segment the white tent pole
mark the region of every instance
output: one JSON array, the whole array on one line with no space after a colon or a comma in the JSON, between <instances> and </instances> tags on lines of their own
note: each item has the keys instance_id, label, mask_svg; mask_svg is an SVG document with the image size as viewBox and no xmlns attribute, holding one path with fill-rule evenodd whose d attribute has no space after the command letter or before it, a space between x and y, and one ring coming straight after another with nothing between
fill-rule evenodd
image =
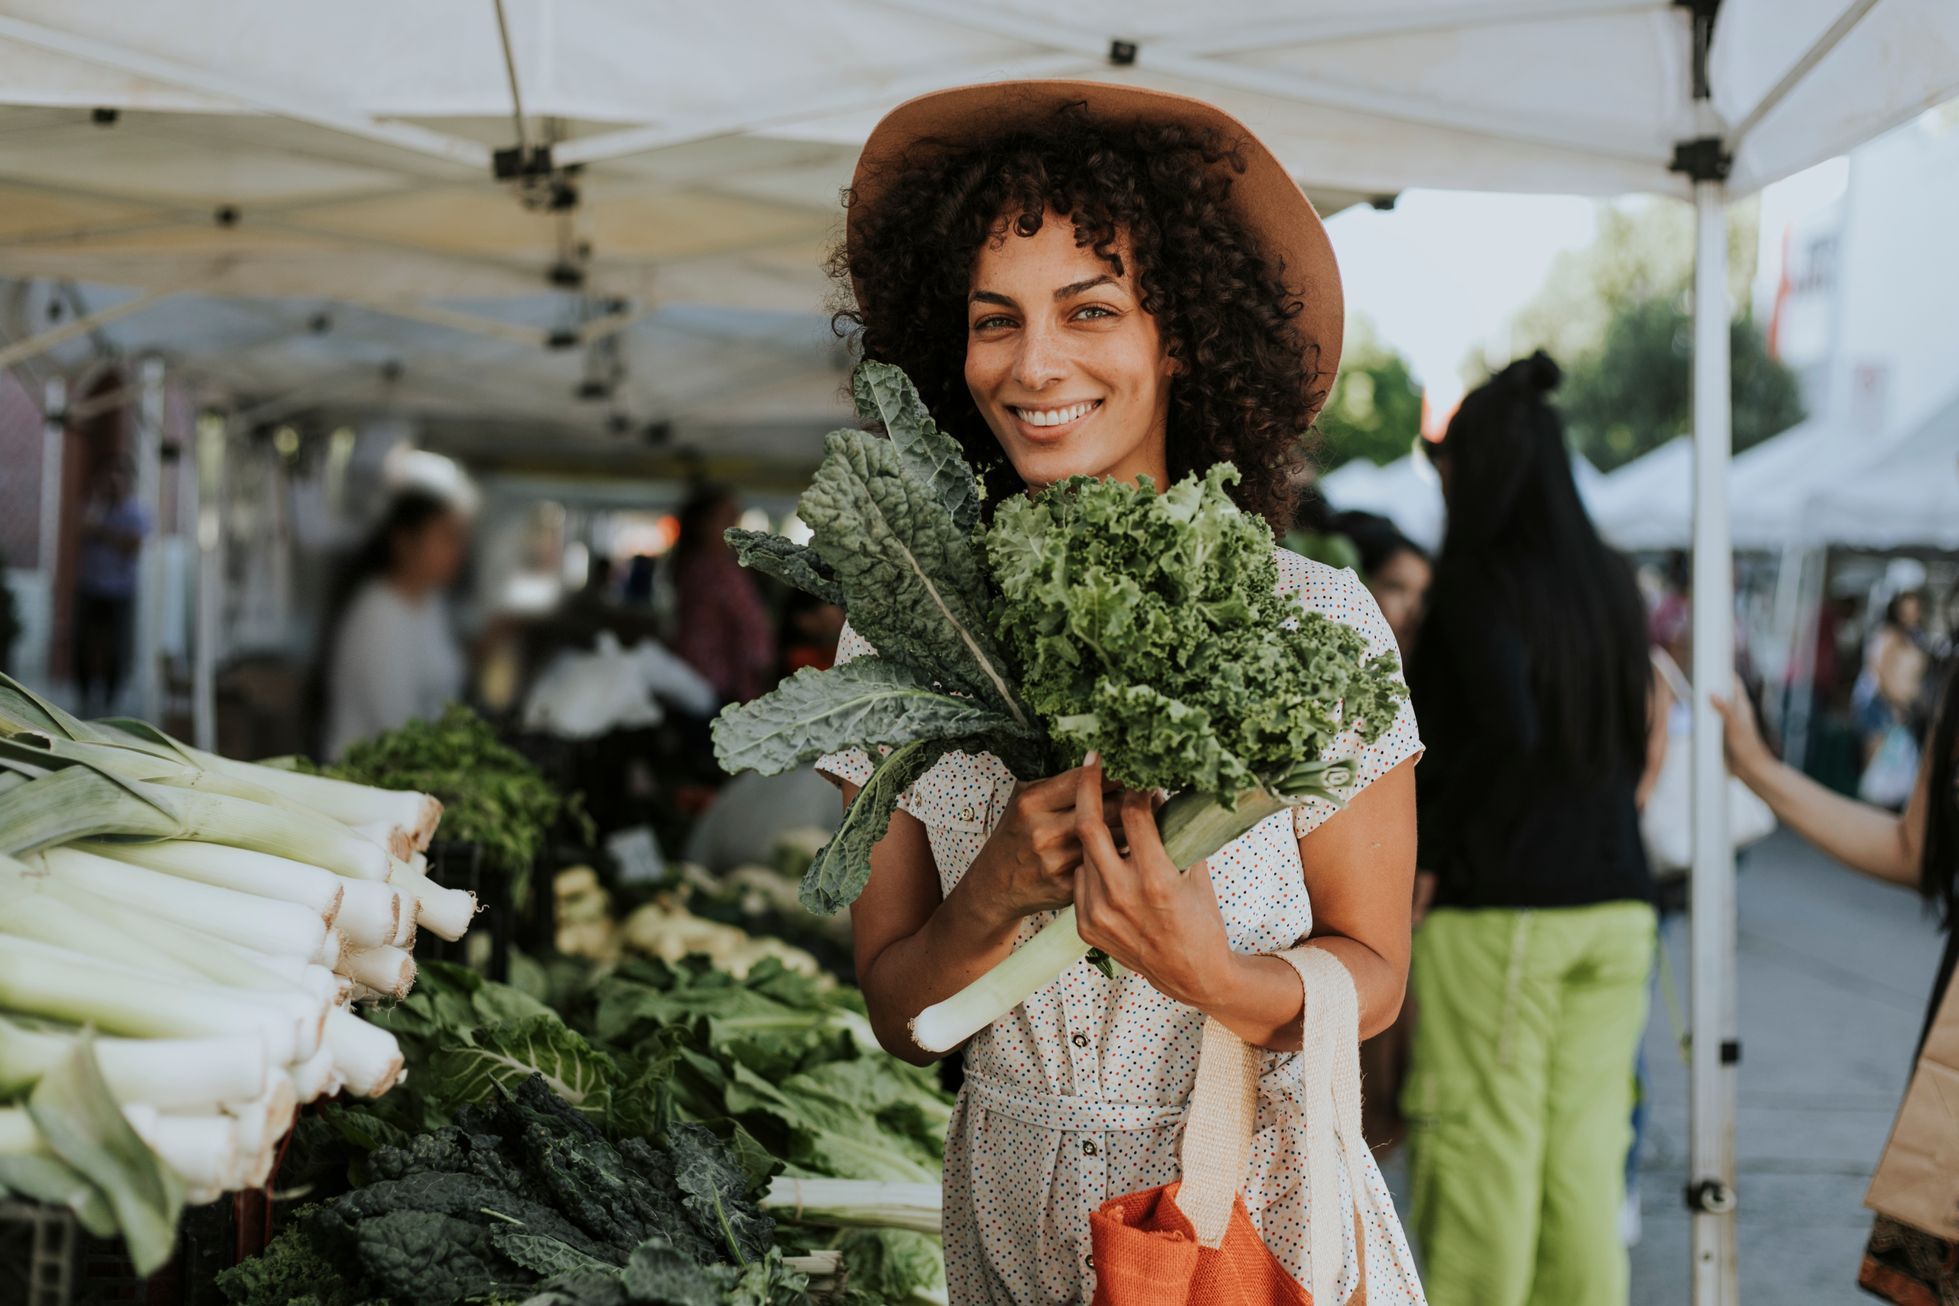
<instances>
[{"instance_id":1,"label":"white tent pole","mask_svg":"<svg viewBox=\"0 0 1959 1306\"><path fill-rule=\"evenodd\" d=\"M209 418L197 422L192 452L198 489L196 525L197 567L195 631L193 643L192 694L193 740L197 748L216 751L215 685L222 612L225 482L225 467L231 430L229 421Z\"/></svg>"},{"instance_id":2,"label":"white tent pole","mask_svg":"<svg viewBox=\"0 0 1959 1306\"><path fill-rule=\"evenodd\" d=\"M1727 478L1731 447L1730 348L1727 302L1727 243L1724 183L1700 179L1695 182L1696 234L1693 389L1695 482L1692 612L1694 685L1692 763L1694 852L1690 928L1692 990L1689 1201L1692 1212L1693 1306L1739 1306L1736 1247L1734 1126L1739 1045L1735 1035L1734 958L1736 939L1734 859L1729 837L1722 727L1707 695L1727 691L1733 676L1733 586Z\"/></svg>"},{"instance_id":3,"label":"white tent pole","mask_svg":"<svg viewBox=\"0 0 1959 1306\"><path fill-rule=\"evenodd\" d=\"M140 362L136 411L135 488L150 524L138 548L132 688L138 716L147 721L158 722L161 716L160 649L161 644L163 557L161 542L161 447L165 400L165 371L162 359L148 356Z\"/></svg>"}]
</instances>

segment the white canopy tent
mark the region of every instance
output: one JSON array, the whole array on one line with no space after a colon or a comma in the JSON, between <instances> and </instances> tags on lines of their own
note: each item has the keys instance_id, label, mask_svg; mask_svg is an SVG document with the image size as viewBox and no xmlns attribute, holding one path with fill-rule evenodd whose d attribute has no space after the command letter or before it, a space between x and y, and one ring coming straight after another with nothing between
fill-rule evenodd
<instances>
[{"instance_id":1,"label":"white canopy tent","mask_svg":"<svg viewBox=\"0 0 1959 1306\"><path fill-rule=\"evenodd\" d=\"M1407 538L1432 553L1439 551L1446 524L1446 511L1437 474L1419 452L1413 452L1386 465L1377 465L1359 458L1348 462L1317 481L1319 491L1335 511L1368 511L1389 518ZM1581 498L1591 511L1607 480L1586 458L1575 453L1572 457L1572 473Z\"/></svg>"},{"instance_id":2,"label":"white canopy tent","mask_svg":"<svg viewBox=\"0 0 1959 1306\"><path fill-rule=\"evenodd\" d=\"M1228 0L1197 8L1169 0L1085 0L1061 12L1040 0L766 0L738 6L634 5L625 0L435 0L268 7L243 0L5 0L0 14L0 276L78 279L140 291L108 333L115 340L167 297L216 294L342 299L500 340L516 316L504 300L557 289L557 314L534 348L565 338L589 353L645 315L683 304L815 314L823 292L814 270L855 145L881 111L915 91L1009 74L1131 79L1212 99L1246 119L1311 186L1362 196L1418 186L1608 194L1642 190L1693 200L1698 213L1695 409L1696 683L1723 684L1732 647L1725 472L1729 453L1724 201L1837 153L1959 91L1959 5L1922 0L1326 0L1307 6ZM1696 704L1692 1184L1695 1301L1735 1302L1733 900L1718 722ZM9 364L60 342L43 337L6 347ZM389 406L402 407L419 371L411 357ZM658 419L671 398L654 390L633 417Z\"/></svg>"},{"instance_id":3,"label":"white canopy tent","mask_svg":"<svg viewBox=\"0 0 1959 1306\"><path fill-rule=\"evenodd\" d=\"M1959 550L1959 396L1955 398L1861 468L1814 495L1804 516L1812 539L1869 549L1920 548Z\"/></svg>"}]
</instances>

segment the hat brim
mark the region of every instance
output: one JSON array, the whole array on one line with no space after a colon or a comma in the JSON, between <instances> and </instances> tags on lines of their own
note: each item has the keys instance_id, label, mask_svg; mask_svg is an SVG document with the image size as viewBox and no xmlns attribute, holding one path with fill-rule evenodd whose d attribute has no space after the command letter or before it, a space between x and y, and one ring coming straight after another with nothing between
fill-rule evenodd
<instances>
[{"instance_id":1,"label":"hat brim","mask_svg":"<svg viewBox=\"0 0 1959 1306\"><path fill-rule=\"evenodd\" d=\"M1068 79L985 82L931 92L901 103L882 118L867 139L856 165L846 223L846 246L854 261L861 234L860 215L873 211L906 166L925 162L932 152L947 153L976 146L1016 131L1041 128L1065 105L1081 104L1092 118L1118 122L1170 122L1201 130L1209 128L1235 144L1245 170L1233 173L1229 201L1286 285L1299 295L1304 308L1294 322L1304 344L1301 381L1323 402L1336 377L1344 333L1344 302L1336 259L1323 223L1299 185L1267 147L1240 121L1204 100L1133 85Z\"/></svg>"}]
</instances>

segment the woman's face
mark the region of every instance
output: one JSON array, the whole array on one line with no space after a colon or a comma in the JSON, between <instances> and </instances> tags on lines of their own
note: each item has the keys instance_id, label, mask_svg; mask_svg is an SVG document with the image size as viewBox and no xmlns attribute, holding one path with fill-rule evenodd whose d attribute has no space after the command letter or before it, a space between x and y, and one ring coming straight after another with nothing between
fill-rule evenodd
<instances>
[{"instance_id":1,"label":"woman's face","mask_svg":"<svg viewBox=\"0 0 1959 1306\"><path fill-rule=\"evenodd\" d=\"M1404 660L1413 648L1419 629L1432 576L1431 564L1417 554L1403 547L1393 554L1367 577L1366 583L1393 632Z\"/></svg>"},{"instance_id":2,"label":"woman's face","mask_svg":"<svg viewBox=\"0 0 1959 1306\"><path fill-rule=\"evenodd\" d=\"M976 405L1021 479L1035 488L1075 475L1111 476L1127 482L1148 473L1161 488L1167 480L1166 433L1172 363L1156 319L1141 308L1126 242L1117 243L1125 271L1119 277L1092 249L1077 247L1072 223L1051 211L1031 238L1008 234L985 244L975 259L969 297L965 380Z\"/></svg>"},{"instance_id":3,"label":"woman's face","mask_svg":"<svg viewBox=\"0 0 1959 1306\"><path fill-rule=\"evenodd\" d=\"M425 522L420 529L401 537L396 550L396 579L418 592L441 592L453 585L461 571L468 549L468 523L458 512L443 512Z\"/></svg>"}]
</instances>

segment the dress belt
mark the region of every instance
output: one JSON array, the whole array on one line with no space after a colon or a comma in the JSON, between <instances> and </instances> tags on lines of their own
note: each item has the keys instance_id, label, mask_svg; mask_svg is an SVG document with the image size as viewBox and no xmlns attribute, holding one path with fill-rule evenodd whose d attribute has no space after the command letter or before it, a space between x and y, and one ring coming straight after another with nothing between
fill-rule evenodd
<instances>
[{"instance_id":1,"label":"dress belt","mask_svg":"<svg viewBox=\"0 0 1959 1306\"><path fill-rule=\"evenodd\" d=\"M1141 1131L1182 1123L1190 1107L1188 1099L1164 1103L1129 1102L1078 1096L1055 1095L969 1068L961 1096L975 1105L1020 1122L1063 1131ZM1262 1110L1267 1102L1284 1114L1290 1105L1291 1083L1296 1076L1295 1057L1289 1057L1262 1074L1257 1085Z\"/></svg>"}]
</instances>

